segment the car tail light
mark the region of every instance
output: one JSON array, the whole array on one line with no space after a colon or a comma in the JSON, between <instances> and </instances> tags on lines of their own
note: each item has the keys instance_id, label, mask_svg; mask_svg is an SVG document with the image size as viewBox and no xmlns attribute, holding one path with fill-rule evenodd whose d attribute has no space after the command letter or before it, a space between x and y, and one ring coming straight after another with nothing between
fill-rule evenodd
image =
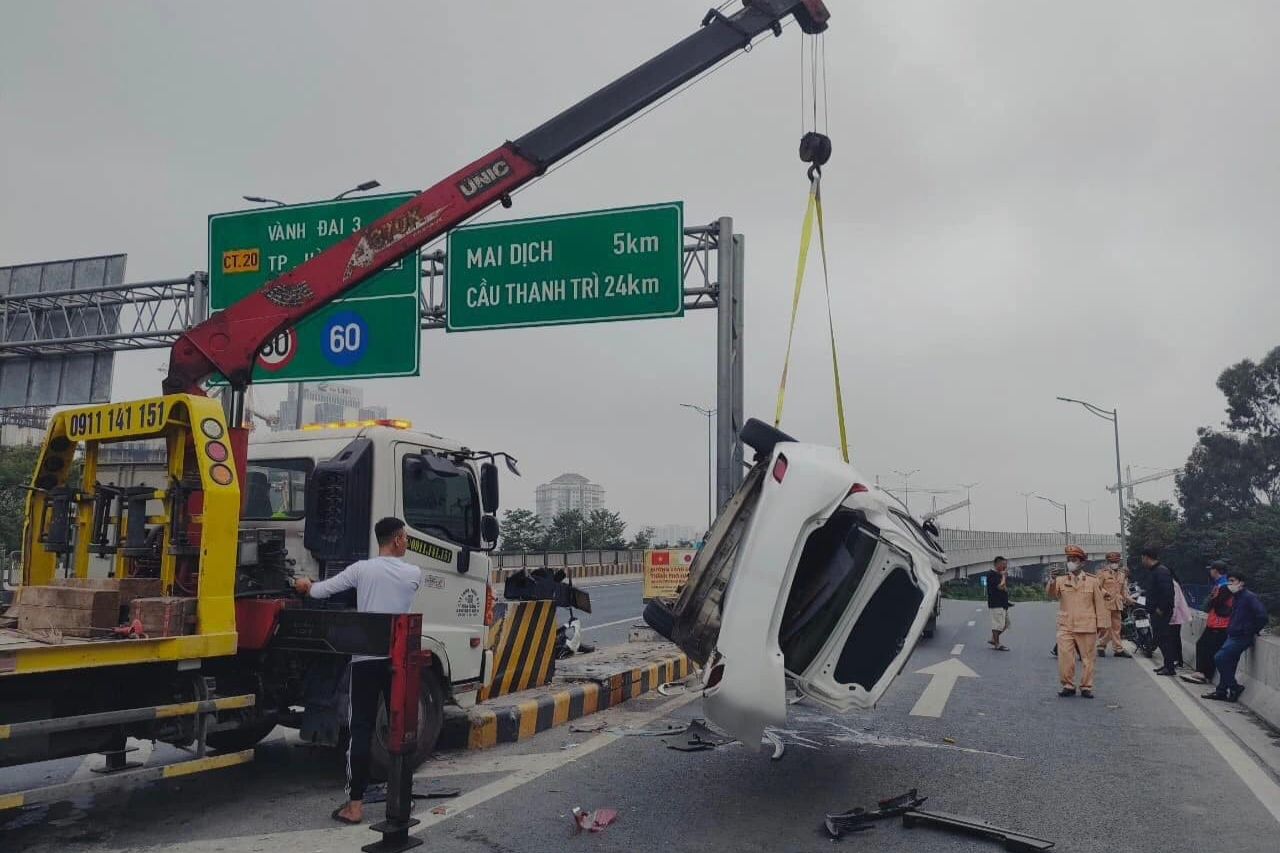
<instances>
[{"instance_id":1,"label":"car tail light","mask_svg":"<svg viewBox=\"0 0 1280 853\"><path fill-rule=\"evenodd\" d=\"M709 690L715 687L722 681L725 667L724 664L717 664L709 671L704 690Z\"/></svg>"},{"instance_id":2,"label":"car tail light","mask_svg":"<svg viewBox=\"0 0 1280 853\"><path fill-rule=\"evenodd\" d=\"M788 463L785 455L779 454L772 469L772 475L776 482L781 483L786 473L788 467Z\"/></svg>"},{"instance_id":3,"label":"car tail light","mask_svg":"<svg viewBox=\"0 0 1280 853\"><path fill-rule=\"evenodd\" d=\"M486 627L492 625L494 615L495 595L492 585L486 584L485 600L484 619L483 623Z\"/></svg>"},{"instance_id":4,"label":"car tail light","mask_svg":"<svg viewBox=\"0 0 1280 853\"><path fill-rule=\"evenodd\" d=\"M850 489L847 496L859 493L866 493L870 491L868 487L864 484L855 482Z\"/></svg>"}]
</instances>

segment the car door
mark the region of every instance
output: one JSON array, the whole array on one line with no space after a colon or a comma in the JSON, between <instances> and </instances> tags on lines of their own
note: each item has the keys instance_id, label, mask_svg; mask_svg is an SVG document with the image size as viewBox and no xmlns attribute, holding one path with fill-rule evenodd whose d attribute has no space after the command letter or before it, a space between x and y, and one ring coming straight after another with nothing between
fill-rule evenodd
<instances>
[{"instance_id":1,"label":"car door","mask_svg":"<svg viewBox=\"0 0 1280 853\"><path fill-rule=\"evenodd\" d=\"M409 531L409 549L404 558L424 569L423 584L415 598L415 610L423 614L423 635L434 640L436 653L443 651L447 659L450 681L457 682L479 678L483 654L484 622L487 576L484 560L476 560L476 571L460 571L462 549L480 546L480 502L477 482L469 468L462 467L458 476L444 477L419 462L423 447L400 441L395 450L396 503Z\"/></svg>"}]
</instances>

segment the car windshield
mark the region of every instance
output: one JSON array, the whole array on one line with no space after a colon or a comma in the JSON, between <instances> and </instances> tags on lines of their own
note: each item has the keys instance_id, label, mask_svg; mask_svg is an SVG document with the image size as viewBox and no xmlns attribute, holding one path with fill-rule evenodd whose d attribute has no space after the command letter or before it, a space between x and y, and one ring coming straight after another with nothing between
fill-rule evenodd
<instances>
[{"instance_id":1,"label":"car windshield","mask_svg":"<svg viewBox=\"0 0 1280 853\"><path fill-rule=\"evenodd\" d=\"M246 473L246 494L242 517L251 520L287 519L292 520L302 519L305 515L305 501L307 484L315 462L307 457L290 459L252 460L248 463Z\"/></svg>"}]
</instances>

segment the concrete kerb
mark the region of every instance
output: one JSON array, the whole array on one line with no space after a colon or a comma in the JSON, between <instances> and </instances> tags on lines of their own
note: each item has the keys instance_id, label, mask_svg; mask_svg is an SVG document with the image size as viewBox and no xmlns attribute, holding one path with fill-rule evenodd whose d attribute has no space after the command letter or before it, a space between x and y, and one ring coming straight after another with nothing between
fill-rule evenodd
<instances>
[{"instance_id":1,"label":"concrete kerb","mask_svg":"<svg viewBox=\"0 0 1280 853\"><path fill-rule=\"evenodd\" d=\"M656 689L663 684L684 678L691 672L688 657L669 643L658 643L644 649L633 648L636 644L557 662L556 682L545 687L502 696L469 709L448 708L438 744L440 749L476 749L523 740L537 733L612 707Z\"/></svg>"},{"instance_id":2,"label":"concrete kerb","mask_svg":"<svg viewBox=\"0 0 1280 853\"><path fill-rule=\"evenodd\" d=\"M1280 640L1273 636L1263 635L1257 638L1253 647L1242 656L1236 677L1246 689L1240 700L1242 704L1273 728L1280 729ZM1184 660L1193 665L1195 660L1195 645L1204 628L1205 621L1203 613L1193 613L1192 622L1184 626L1182 634Z\"/></svg>"}]
</instances>

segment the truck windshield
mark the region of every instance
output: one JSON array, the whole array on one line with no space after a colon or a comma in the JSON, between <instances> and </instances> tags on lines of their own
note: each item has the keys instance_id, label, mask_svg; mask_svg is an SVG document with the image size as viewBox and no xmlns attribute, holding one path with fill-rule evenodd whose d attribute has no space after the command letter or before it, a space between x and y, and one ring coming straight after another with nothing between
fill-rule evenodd
<instances>
[{"instance_id":1,"label":"truck windshield","mask_svg":"<svg viewBox=\"0 0 1280 853\"><path fill-rule=\"evenodd\" d=\"M469 546L479 546L478 492L474 478L468 474L450 477L439 476L406 455L402 467L404 520L411 527L423 533Z\"/></svg>"},{"instance_id":2,"label":"truck windshield","mask_svg":"<svg viewBox=\"0 0 1280 853\"><path fill-rule=\"evenodd\" d=\"M243 518L254 520L286 519L291 520L302 519L305 514L305 497L308 480L314 465L313 460L306 458L253 460L247 464L246 491Z\"/></svg>"}]
</instances>

